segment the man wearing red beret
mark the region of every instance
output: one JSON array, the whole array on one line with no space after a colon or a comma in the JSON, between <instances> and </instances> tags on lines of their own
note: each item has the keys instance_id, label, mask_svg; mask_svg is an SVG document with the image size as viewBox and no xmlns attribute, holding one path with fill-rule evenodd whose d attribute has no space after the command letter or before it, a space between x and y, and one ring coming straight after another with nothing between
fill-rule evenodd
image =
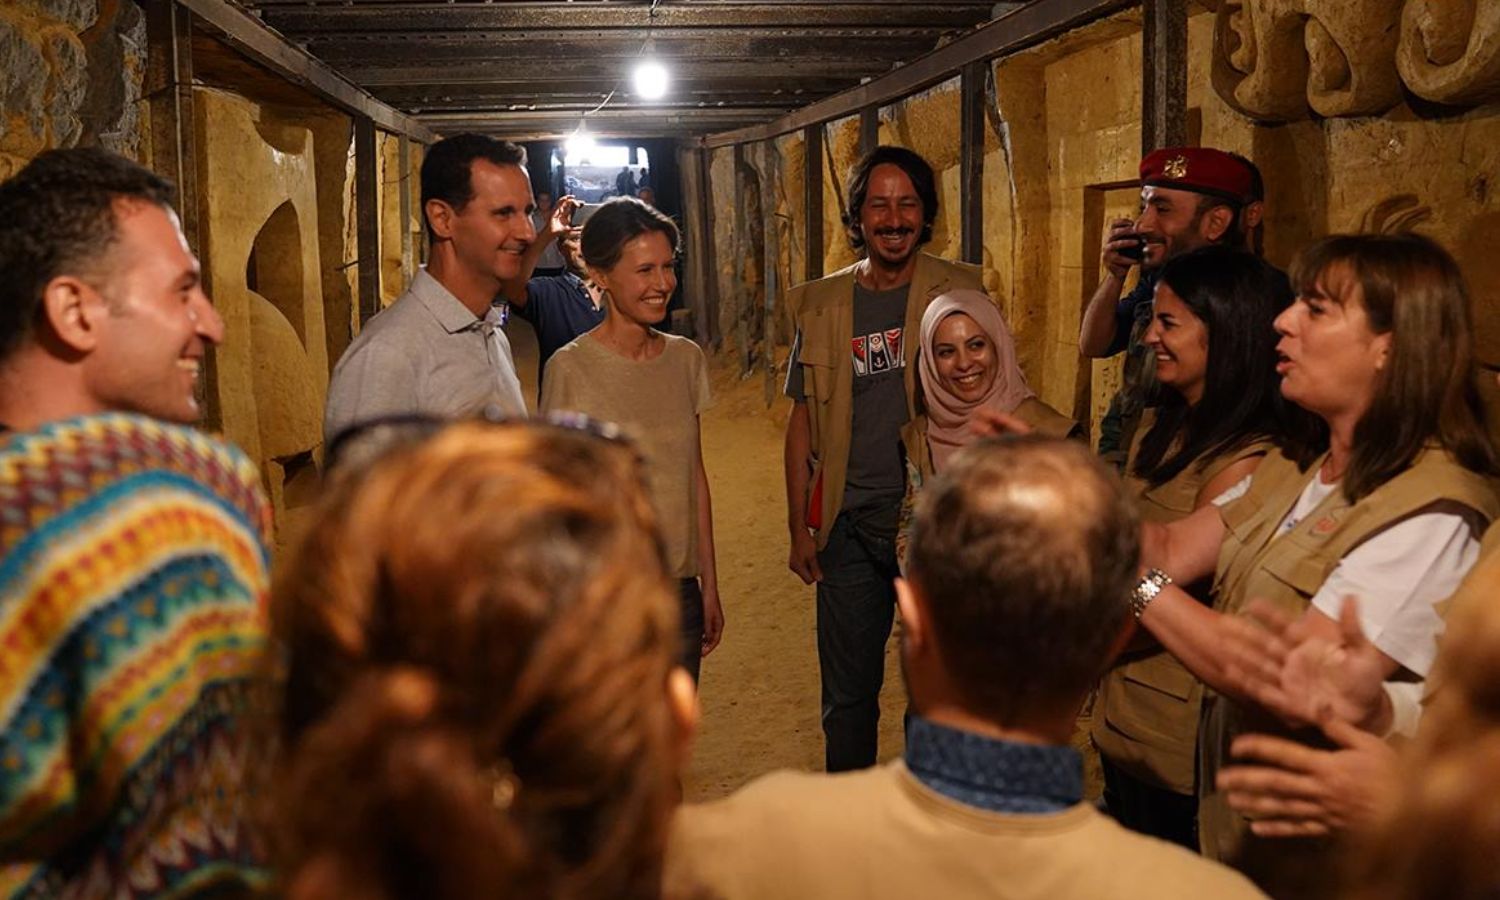
<instances>
[{"instance_id":1,"label":"man wearing red beret","mask_svg":"<svg viewBox=\"0 0 1500 900\"><path fill-rule=\"evenodd\" d=\"M1100 359L1127 351L1123 384L1101 424L1098 453L1121 467L1153 375L1141 337L1149 323L1157 270L1169 258L1204 245L1221 243L1243 248L1263 217L1264 193L1259 170L1248 159L1213 148L1181 147L1154 150L1140 162L1141 212L1137 219L1120 218L1112 222L1101 251L1105 276L1092 297L1082 319L1079 343L1083 355ZM1135 264L1142 268L1136 288L1122 297L1126 275Z\"/></svg>"}]
</instances>

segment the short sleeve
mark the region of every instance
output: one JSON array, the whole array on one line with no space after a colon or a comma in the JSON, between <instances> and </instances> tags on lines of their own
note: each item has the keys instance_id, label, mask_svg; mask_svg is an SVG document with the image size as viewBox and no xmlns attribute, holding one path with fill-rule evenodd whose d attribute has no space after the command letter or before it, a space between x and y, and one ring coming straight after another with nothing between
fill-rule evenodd
<instances>
[{"instance_id":1,"label":"short sleeve","mask_svg":"<svg viewBox=\"0 0 1500 900\"><path fill-rule=\"evenodd\" d=\"M1452 513L1428 513L1412 517L1376 535L1345 556L1312 599L1312 606L1331 619L1337 621L1345 596L1358 598L1361 627L1373 644L1405 668L1424 678L1429 674L1444 623L1435 606L1453 594L1479 556L1479 545L1466 518Z\"/></svg>"},{"instance_id":2,"label":"short sleeve","mask_svg":"<svg viewBox=\"0 0 1500 900\"><path fill-rule=\"evenodd\" d=\"M572 371L572 354L567 352L568 347L553 356L544 370L542 389L539 409L542 414L572 409L575 402L575 380Z\"/></svg>"},{"instance_id":3,"label":"short sleeve","mask_svg":"<svg viewBox=\"0 0 1500 900\"><path fill-rule=\"evenodd\" d=\"M329 389L324 421L324 437L327 442L353 424L375 418L415 412L419 406L416 392L417 378L410 358L384 342L373 340L356 349L338 365Z\"/></svg>"},{"instance_id":4,"label":"short sleeve","mask_svg":"<svg viewBox=\"0 0 1500 900\"><path fill-rule=\"evenodd\" d=\"M712 406L713 401L705 357L701 349L695 344L690 344L691 352L690 376L694 413L700 415Z\"/></svg>"},{"instance_id":5,"label":"short sleeve","mask_svg":"<svg viewBox=\"0 0 1500 900\"><path fill-rule=\"evenodd\" d=\"M802 332L799 328L795 333L787 364L788 368L784 388L784 395L797 402L805 402L806 398L804 383L804 375L800 361L801 349L803 337Z\"/></svg>"}]
</instances>

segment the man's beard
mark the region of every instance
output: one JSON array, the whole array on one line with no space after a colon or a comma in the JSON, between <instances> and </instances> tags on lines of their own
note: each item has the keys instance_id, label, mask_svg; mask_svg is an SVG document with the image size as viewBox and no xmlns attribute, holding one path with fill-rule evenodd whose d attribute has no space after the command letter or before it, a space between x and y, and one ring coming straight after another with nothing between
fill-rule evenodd
<instances>
[{"instance_id":1,"label":"man's beard","mask_svg":"<svg viewBox=\"0 0 1500 900\"><path fill-rule=\"evenodd\" d=\"M919 249L918 243L914 241L910 249L898 258L893 259L884 255L876 249L878 238L887 235L895 235L906 236L915 234L915 229L901 227L881 229L874 232L871 237L866 239L866 257L873 263L887 268L898 269L905 265Z\"/></svg>"}]
</instances>

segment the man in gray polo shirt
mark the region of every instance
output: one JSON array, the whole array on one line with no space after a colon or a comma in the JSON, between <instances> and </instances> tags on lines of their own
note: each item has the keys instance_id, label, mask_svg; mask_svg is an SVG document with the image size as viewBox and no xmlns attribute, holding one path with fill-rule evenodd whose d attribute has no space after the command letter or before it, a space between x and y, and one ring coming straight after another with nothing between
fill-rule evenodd
<instances>
[{"instance_id":1,"label":"man in gray polo shirt","mask_svg":"<svg viewBox=\"0 0 1500 900\"><path fill-rule=\"evenodd\" d=\"M523 147L483 136L463 133L432 145L421 169L422 204L431 244L430 260L396 302L370 320L342 356L333 372L324 421L325 441L352 424L388 414L425 413L454 418L471 415L493 405L516 416L527 411L498 308L492 304L503 282L519 275L523 253L535 238L531 187Z\"/></svg>"}]
</instances>

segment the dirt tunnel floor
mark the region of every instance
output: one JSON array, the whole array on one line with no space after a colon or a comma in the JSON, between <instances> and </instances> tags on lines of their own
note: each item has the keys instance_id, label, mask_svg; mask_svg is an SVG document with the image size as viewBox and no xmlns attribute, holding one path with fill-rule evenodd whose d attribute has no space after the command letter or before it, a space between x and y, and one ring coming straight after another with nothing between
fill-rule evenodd
<instances>
[{"instance_id":1,"label":"dirt tunnel floor","mask_svg":"<svg viewBox=\"0 0 1500 900\"><path fill-rule=\"evenodd\" d=\"M816 652L814 588L805 585L786 567L787 542L782 450L788 403L779 395L766 407L764 372L741 380L733 352L709 356L714 404L701 421L703 448L712 494L720 591L727 622L722 644L704 661L700 684L701 730L684 783L688 800L709 800L728 794L756 776L781 768L822 770L823 745L819 719L819 681ZM902 717L906 706L896 649L899 620L887 647L879 747L881 761L899 757L903 740ZM525 322L514 318L507 329L527 400L535 402L537 352L534 334ZM1072 743L1084 756L1086 795L1097 799L1103 787L1096 754L1089 748L1087 710Z\"/></svg>"},{"instance_id":2,"label":"dirt tunnel floor","mask_svg":"<svg viewBox=\"0 0 1500 900\"><path fill-rule=\"evenodd\" d=\"M764 373L741 381L733 354L710 356L714 405L702 418L702 441L713 501L720 591L727 622L722 644L703 662L700 699L703 714L699 736L685 781L689 800L711 799L727 794L757 776L780 768L822 769L823 747L819 718L819 682L816 653L814 591L788 570L782 456L786 401L779 397L766 409ZM888 646L886 683L882 697L880 757L888 760L901 754L904 699L893 637ZM507 330L528 399L535 401L535 338L526 322L513 318Z\"/></svg>"}]
</instances>

